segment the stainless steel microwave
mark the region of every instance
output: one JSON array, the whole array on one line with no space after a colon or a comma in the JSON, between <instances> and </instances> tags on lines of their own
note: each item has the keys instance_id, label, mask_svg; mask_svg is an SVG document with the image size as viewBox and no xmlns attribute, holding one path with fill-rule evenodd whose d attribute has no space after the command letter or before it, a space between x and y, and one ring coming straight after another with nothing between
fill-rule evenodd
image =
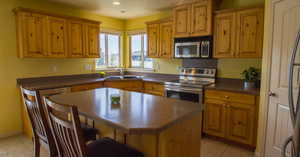
<instances>
[{"instance_id":1,"label":"stainless steel microwave","mask_svg":"<svg viewBox=\"0 0 300 157\"><path fill-rule=\"evenodd\" d=\"M203 41L189 42L181 42L175 43L175 58L210 58L211 56L211 41L209 40L201 40Z\"/></svg>"}]
</instances>

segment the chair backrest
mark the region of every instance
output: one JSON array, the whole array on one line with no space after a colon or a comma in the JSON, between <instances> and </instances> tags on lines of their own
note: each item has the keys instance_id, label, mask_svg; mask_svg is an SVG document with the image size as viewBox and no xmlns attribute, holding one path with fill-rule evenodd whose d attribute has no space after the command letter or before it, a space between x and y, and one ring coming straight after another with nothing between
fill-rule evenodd
<instances>
[{"instance_id":1,"label":"chair backrest","mask_svg":"<svg viewBox=\"0 0 300 157\"><path fill-rule=\"evenodd\" d=\"M23 99L32 127L33 133L35 138L40 141L42 145L44 145L50 149L51 149L52 153L55 149L56 152L56 148L55 143L53 137L51 133L50 126L49 126L43 105L42 105L40 96L38 92L25 89L21 87L21 91Z\"/></svg>"},{"instance_id":2,"label":"chair backrest","mask_svg":"<svg viewBox=\"0 0 300 157\"><path fill-rule=\"evenodd\" d=\"M69 105L58 104L52 101L48 98L44 98L44 100L46 107L48 118L50 122L50 126L52 131L53 136L59 151L59 155L63 157L86 157L86 149L82 131L81 128L78 112L77 107Z\"/></svg>"}]
</instances>

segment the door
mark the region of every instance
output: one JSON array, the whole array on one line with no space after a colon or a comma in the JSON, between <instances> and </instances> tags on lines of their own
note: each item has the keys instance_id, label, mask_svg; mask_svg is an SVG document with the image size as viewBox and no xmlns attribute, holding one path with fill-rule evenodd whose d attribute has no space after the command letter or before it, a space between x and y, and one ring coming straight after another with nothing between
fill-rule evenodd
<instances>
[{"instance_id":1,"label":"door","mask_svg":"<svg viewBox=\"0 0 300 157\"><path fill-rule=\"evenodd\" d=\"M255 130L254 131L255 117L255 106L253 105L242 104L236 103L231 103L226 106L227 122L227 131L226 131L228 139L250 145L254 145L257 143L254 143L253 138Z\"/></svg>"},{"instance_id":2,"label":"door","mask_svg":"<svg viewBox=\"0 0 300 157\"><path fill-rule=\"evenodd\" d=\"M173 33L172 31L173 27L172 22L165 22L160 24L160 57L163 58L172 58L173 56Z\"/></svg>"},{"instance_id":3,"label":"door","mask_svg":"<svg viewBox=\"0 0 300 157\"><path fill-rule=\"evenodd\" d=\"M177 7L173 10L173 14L174 26L173 24L174 30L174 37L188 37L190 34L190 5L182 5Z\"/></svg>"},{"instance_id":4,"label":"door","mask_svg":"<svg viewBox=\"0 0 300 157\"><path fill-rule=\"evenodd\" d=\"M204 132L208 134L220 137L225 137L226 116L225 107L226 106L226 102L218 100L212 99L206 99L205 103L204 118Z\"/></svg>"},{"instance_id":5,"label":"door","mask_svg":"<svg viewBox=\"0 0 300 157\"><path fill-rule=\"evenodd\" d=\"M68 48L67 37L67 23L65 19L61 18L53 17L49 16L48 19L48 26L49 36L48 42L49 42L48 46L49 50L48 51L48 55L51 57L67 57Z\"/></svg>"},{"instance_id":6,"label":"door","mask_svg":"<svg viewBox=\"0 0 300 157\"><path fill-rule=\"evenodd\" d=\"M19 47L20 51L22 48L22 55L24 55L20 57L44 57L46 54L46 16L30 13L21 13L21 17L20 17L22 21L20 22L22 31L20 32L23 32L22 37L22 43L23 43L22 47Z\"/></svg>"},{"instance_id":7,"label":"door","mask_svg":"<svg viewBox=\"0 0 300 157\"><path fill-rule=\"evenodd\" d=\"M239 11L237 14L237 56L241 58L258 58L262 56L263 35L264 15L264 10L262 9L248 9L250 10Z\"/></svg>"},{"instance_id":8,"label":"door","mask_svg":"<svg viewBox=\"0 0 300 157\"><path fill-rule=\"evenodd\" d=\"M84 57L84 44L84 23L81 21L69 21L69 56L72 57Z\"/></svg>"},{"instance_id":9,"label":"door","mask_svg":"<svg viewBox=\"0 0 300 157\"><path fill-rule=\"evenodd\" d=\"M212 1L210 0L206 0L208 1L196 2L198 3L193 3L191 7L191 36L207 36L212 34Z\"/></svg>"},{"instance_id":10,"label":"door","mask_svg":"<svg viewBox=\"0 0 300 157\"><path fill-rule=\"evenodd\" d=\"M86 24L86 31L85 29L86 34L85 38L86 44L86 56L90 58L100 58L100 41L99 37L100 32L100 28L99 24L88 24L90 23Z\"/></svg>"},{"instance_id":11,"label":"door","mask_svg":"<svg viewBox=\"0 0 300 157\"><path fill-rule=\"evenodd\" d=\"M159 31L160 27L159 24L149 24L147 27L148 43L148 57L152 58L156 58L159 57L159 41L160 43L159 36Z\"/></svg>"},{"instance_id":12,"label":"door","mask_svg":"<svg viewBox=\"0 0 300 157\"><path fill-rule=\"evenodd\" d=\"M272 19L268 28L270 29L269 41L269 48L271 57L271 72L269 76L270 78L270 91L273 94L270 94L268 108L268 116L266 138L266 157L281 157L281 152L282 146L286 138L292 134L292 126L289 113L288 98L288 69L289 59L291 54L291 50L295 41L297 32L300 27L300 21L299 17L300 13L300 1L296 0L271 0L270 7L272 14L267 18ZM296 88L299 84L299 69L295 69L294 87L295 91L294 94L297 95ZM297 59L299 62L299 55Z\"/></svg>"},{"instance_id":13,"label":"door","mask_svg":"<svg viewBox=\"0 0 300 157\"><path fill-rule=\"evenodd\" d=\"M215 21L214 40L214 52L213 54L214 58L233 58L235 54L236 42L236 14L234 13L223 13L215 16Z\"/></svg>"}]
</instances>

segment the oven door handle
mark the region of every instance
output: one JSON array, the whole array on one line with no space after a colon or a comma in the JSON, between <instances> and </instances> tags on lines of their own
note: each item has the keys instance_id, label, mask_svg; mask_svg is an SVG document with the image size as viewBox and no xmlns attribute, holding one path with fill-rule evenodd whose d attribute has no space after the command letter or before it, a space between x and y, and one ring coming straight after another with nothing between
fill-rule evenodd
<instances>
[{"instance_id":1,"label":"oven door handle","mask_svg":"<svg viewBox=\"0 0 300 157\"><path fill-rule=\"evenodd\" d=\"M166 88L164 89L168 92L169 91L184 92L190 93L197 94L201 93L203 90L201 89L197 89L197 91L190 89L184 88L180 88L180 87L176 89L172 88Z\"/></svg>"}]
</instances>

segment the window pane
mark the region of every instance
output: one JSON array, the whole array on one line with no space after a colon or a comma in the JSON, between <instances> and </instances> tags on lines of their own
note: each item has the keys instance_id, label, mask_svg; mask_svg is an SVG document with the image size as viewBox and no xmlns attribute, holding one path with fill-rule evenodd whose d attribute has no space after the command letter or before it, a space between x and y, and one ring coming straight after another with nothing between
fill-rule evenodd
<instances>
[{"instance_id":1,"label":"window pane","mask_svg":"<svg viewBox=\"0 0 300 157\"><path fill-rule=\"evenodd\" d=\"M96 66L97 68L101 67L100 68L105 66L106 65L105 56L105 49L106 49L105 45L106 47L105 42L105 35L106 34L102 33L100 35L100 49L101 53L100 51L101 58L99 59L97 59Z\"/></svg>"},{"instance_id":2,"label":"window pane","mask_svg":"<svg viewBox=\"0 0 300 157\"><path fill-rule=\"evenodd\" d=\"M147 41L147 35L144 35L144 68L148 69L152 69L153 67L153 59L147 57L147 52L148 48Z\"/></svg>"},{"instance_id":3,"label":"window pane","mask_svg":"<svg viewBox=\"0 0 300 157\"><path fill-rule=\"evenodd\" d=\"M119 65L120 60L119 56L120 58L119 40L119 36L117 35L108 35L108 66L111 67L118 67Z\"/></svg>"},{"instance_id":4,"label":"window pane","mask_svg":"<svg viewBox=\"0 0 300 157\"><path fill-rule=\"evenodd\" d=\"M142 44L141 46L142 40L142 35L135 35L131 36L131 66L134 67L141 67L142 61Z\"/></svg>"}]
</instances>

